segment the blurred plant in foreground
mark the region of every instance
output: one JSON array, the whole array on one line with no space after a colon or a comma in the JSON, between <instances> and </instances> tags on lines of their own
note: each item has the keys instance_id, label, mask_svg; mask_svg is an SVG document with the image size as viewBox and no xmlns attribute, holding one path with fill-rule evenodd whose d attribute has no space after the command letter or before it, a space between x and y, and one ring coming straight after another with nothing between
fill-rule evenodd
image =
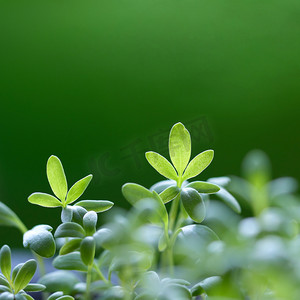
<instances>
[{"instance_id":1,"label":"blurred plant in foreground","mask_svg":"<svg viewBox=\"0 0 300 300\"><path fill-rule=\"evenodd\" d=\"M54 195L33 192L28 199L30 203L49 208L61 208L61 223L54 232L50 225L40 224L28 230L16 214L0 201L0 224L18 228L23 234L23 245L32 251L36 259L17 266L11 271L10 248L4 244L1 251L0 299L33 299L30 292L41 291L44 299L50 299L159 300L209 299L213 300L244 299L296 299L300 293L300 238L298 230L300 215L299 199L294 194L298 186L293 178L282 178L271 180L270 164L265 154L260 151L255 151L248 154L243 164L244 178L234 176L209 178L205 181L191 180L206 169L213 160L214 150L204 151L191 160L191 140L189 132L180 122L172 127L169 138L169 152L171 162L156 152L147 152L146 157L151 166L166 178L148 189L136 183L126 183L122 188L123 196L133 206L129 212L111 213L109 223L98 228L98 213L105 212L113 206L112 202L105 200L79 200L92 179L91 174L78 181L69 189L62 164L56 156L51 156L47 163L47 177ZM56 255L52 262L57 271L47 273L43 265L43 258L50 258ZM38 263L40 272L38 283L30 283Z\"/></svg>"}]
</instances>

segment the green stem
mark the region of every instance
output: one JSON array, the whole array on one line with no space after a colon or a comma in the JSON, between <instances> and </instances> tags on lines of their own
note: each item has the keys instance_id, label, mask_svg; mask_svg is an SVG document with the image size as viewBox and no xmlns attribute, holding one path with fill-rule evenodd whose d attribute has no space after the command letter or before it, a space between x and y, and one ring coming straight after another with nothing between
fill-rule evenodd
<instances>
[{"instance_id":1,"label":"green stem","mask_svg":"<svg viewBox=\"0 0 300 300\"><path fill-rule=\"evenodd\" d=\"M92 269L93 265L89 265L91 266L88 266L88 269L86 279L86 285L85 300L90 300L90 288L92 277Z\"/></svg>"},{"instance_id":2,"label":"green stem","mask_svg":"<svg viewBox=\"0 0 300 300\"><path fill-rule=\"evenodd\" d=\"M173 201L172 204L169 215L169 228L172 232L173 230L173 229L176 219L178 211L179 204L180 198L178 195Z\"/></svg>"},{"instance_id":3,"label":"green stem","mask_svg":"<svg viewBox=\"0 0 300 300\"><path fill-rule=\"evenodd\" d=\"M96 263L94 263L94 267L100 279L106 283L110 283L109 282L105 277Z\"/></svg>"}]
</instances>

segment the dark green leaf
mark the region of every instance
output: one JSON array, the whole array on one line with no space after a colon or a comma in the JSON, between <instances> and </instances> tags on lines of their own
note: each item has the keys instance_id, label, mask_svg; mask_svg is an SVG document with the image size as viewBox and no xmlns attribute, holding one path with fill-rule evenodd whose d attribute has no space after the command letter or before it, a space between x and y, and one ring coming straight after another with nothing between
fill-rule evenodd
<instances>
[{"instance_id":1,"label":"dark green leaf","mask_svg":"<svg viewBox=\"0 0 300 300\"><path fill-rule=\"evenodd\" d=\"M208 150L199 154L190 162L185 171L183 177L184 180L194 177L198 175L205 169L208 167L212 160L214 155L214 151L212 150Z\"/></svg>"},{"instance_id":2,"label":"dark green leaf","mask_svg":"<svg viewBox=\"0 0 300 300\"><path fill-rule=\"evenodd\" d=\"M151 166L162 175L170 179L177 180L177 174L174 168L170 162L165 158L159 154L151 151L146 153L146 157Z\"/></svg>"},{"instance_id":3,"label":"dark green leaf","mask_svg":"<svg viewBox=\"0 0 300 300\"><path fill-rule=\"evenodd\" d=\"M82 238L85 236L85 232L83 228L79 224L72 222L67 222L62 224L57 228L54 236L57 238L60 237L75 237Z\"/></svg>"},{"instance_id":4,"label":"dark green leaf","mask_svg":"<svg viewBox=\"0 0 300 300\"><path fill-rule=\"evenodd\" d=\"M55 197L51 195L44 193L33 193L28 197L28 201L33 204L39 205L45 207L57 207L62 206L62 203Z\"/></svg>"},{"instance_id":5,"label":"dark green leaf","mask_svg":"<svg viewBox=\"0 0 300 300\"><path fill-rule=\"evenodd\" d=\"M83 217L87 212L88 211L84 208L83 207L74 205L72 208L73 212L73 214L72 221L77 223L81 225L83 225Z\"/></svg>"},{"instance_id":6,"label":"dark green leaf","mask_svg":"<svg viewBox=\"0 0 300 300\"><path fill-rule=\"evenodd\" d=\"M14 288L16 293L17 293L21 290L24 289L31 280L36 270L37 266L37 264L35 260L31 259L24 263L24 264L20 269L17 274L14 281Z\"/></svg>"},{"instance_id":7,"label":"dark green leaf","mask_svg":"<svg viewBox=\"0 0 300 300\"><path fill-rule=\"evenodd\" d=\"M10 287L8 280L1 274L0 275L0 285L3 285L7 287Z\"/></svg>"},{"instance_id":8,"label":"dark green leaf","mask_svg":"<svg viewBox=\"0 0 300 300\"><path fill-rule=\"evenodd\" d=\"M171 201L176 198L177 195L179 194L180 190L177 186L171 186L169 187L161 193L159 194L161 198L165 204Z\"/></svg>"},{"instance_id":9,"label":"dark green leaf","mask_svg":"<svg viewBox=\"0 0 300 300\"><path fill-rule=\"evenodd\" d=\"M68 254L59 256L55 258L53 262L53 266L58 269L67 270L73 270L85 272L87 271L87 266L83 263L81 259L80 252L73 252Z\"/></svg>"},{"instance_id":10,"label":"dark green leaf","mask_svg":"<svg viewBox=\"0 0 300 300\"><path fill-rule=\"evenodd\" d=\"M218 192L220 189L220 187L214 184L206 182L200 181L197 181L190 183L185 187L189 187L192 188L196 190L200 193L208 193L206 194L214 193Z\"/></svg>"},{"instance_id":11,"label":"dark green leaf","mask_svg":"<svg viewBox=\"0 0 300 300\"><path fill-rule=\"evenodd\" d=\"M82 240L81 238L75 238L68 241L68 242L64 244L60 250L59 254L62 255L64 255L72 252L76 250L80 247L80 244Z\"/></svg>"},{"instance_id":12,"label":"dark green leaf","mask_svg":"<svg viewBox=\"0 0 300 300\"><path fill-rule=\"evenodd\" d=\"M67 193L68 188L67 186L67 182L63 167L59 158L53 155L48 159L47 166L47 175L49 183L54 194L64 203Z\"/></svg>"},{"instance_id":13,"label":"dark green leaf","mask_svg":"<svg viewBox=\"0 0 300 300\"><path fill-rule=\"evenodd\" d=\"M46 286L46 292L52 293L58 291L62 291L49 296L53 298L56 297L55 299L62 296L64 294L70 294L73 290L74 286L79 282L79 280L73 273L68 271L60 270L61 271L56 271L49 273L45 275L39 279L38 283Z\"/></svg>"},{"instance_id":14,"label":"dark green leaf","mask_svg":"<svg viewBox=\"0 0 300 300\"><path fill-rule=\"evenodd\" d=\"M26 232L23 237L23 245L26 249L28 247L40 256L48 258L52 257L55 253L56 249L56 246L52 233L50 232L53 228L47 225L39 225Z\"/></svg>"},{"instance_id":15,"label":"dark green leaf","mask_svg":"<svg viewBox=\"0 0 300 300\"><path fill-rule=\"evenodd\" d=\"M0 265L2 274L9 280L10 280L11 270L11 251L9 247L10 246L5 245L1 248L0 255Z\"/></svg>"},{"instance_id":16,"label":"dark green leaf","mask_svg":"<svg viewBox=\"0 0 300 300\"><path fill-rule=\"evenodd\" d=\"M84 263L88 266L92 265L94 260L95 254L95 241L93 237L87 237L83 239L80 248L81 258Z\"/></svg>"},{"instance_id":17,"label":"dark green leaf","mask_svg":"<svg viewBox=\"0 0 300 300\"><path fill-rule=\"evenodd\" d=\"M11 288L10 288L5 285L0 285L0 293L7 292L12 292Z\"/></svg>"},{"instance_id":18,"label":"dark green leaf","mask_svg":"<svg viewBox=\"0 0 300 300\"><path fill-rule=\"evenodd\" d=\"M46 289L46 286L41 284L37 284L35 283L33 284L29 284L25 287L24 291L29 292L35 292L42 291Z\"/></svg>"},{"instance_id":19,"label":"dark green leaf","mask_svg":"<svg viewBox=\"0 0 300 300\"><path fill-rule=\"evenodd\" d=\"M206 213L206 209L203 200L201 196L195 189L191 188L184 188L181 192L181 199L184 207L189 216L196 222L200 223L204 220Z\"/></svg>"},{"instance_id":20,"label":"dark green leaf","mask_svg":"<svg viewBox=\"0 0 300 300\"><path fill-rule=\"evenodd\" d=\"M69 204L75 201L83 194L90 182L93 176L91 174L87 176L76 182L70 189L67 195L66 204Z\"/></svg>"},{"instance_id":21,"label":"dark green leaf","mask_svg":"<svg viewBox=\"0 0 300 300\"><path fill-rule=\"evenodd\" d=\"M76 206L80 206L84 208L88 211L102 212L109 210L114 204L114 203L109 201L103 200L83 200L81 201L80 201L75 204Z\"/></svg>"},{"instance_id":22,"label":"dark green leaf","mask_svg":"<svg viewBox=\"0 0 300 300\"><path fill-rule=\"evenodd\" d=\"M184 126L182 123L177 123L172 127L169 138L169 151L171 160L176 169L179 176L181 176L187 165L189 161L191 153L191 142L190 135L188 131Z\"/></svg>"}]
</instances>

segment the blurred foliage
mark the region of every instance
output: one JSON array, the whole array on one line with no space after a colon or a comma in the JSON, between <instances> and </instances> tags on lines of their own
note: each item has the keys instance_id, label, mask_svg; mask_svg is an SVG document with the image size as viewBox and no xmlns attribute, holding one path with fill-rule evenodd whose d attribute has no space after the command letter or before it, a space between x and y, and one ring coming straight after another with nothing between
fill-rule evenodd
<instances>
[{"instance_id":1,"label":"blurred foliage","mask_svg":"<svg viewBox=\"0 0 300 300\"><path fill-rule=\"evenodd\" d=\"M215 162L205 173L206 178L230 173L237 174L242 157L249 149L260 148L268 153L273 163L275 176L289 175L299 178L299 120L297 110L299 103L300 2L296 0L212 1L207 0L165 1L152 0L134 1L99 0L85 1L5 1L0 2L0 33L1 37L0 58L1 75L0 86L1 108L0 129L0 198L18 214L28 211L23 221L30 227L35 226L26 199L32 190L50 192L42 171L49 154L56 154L64 161L66 172L72 182L92 172L95 178L87 194L93 199L101 192L103 198L114 201L116 205L127 207L119 188L129 178L148 187L159 179L159 175L152 172L144 159L144 152L151 149L165 155L166 149L161 141L169 132L164 130L179 120L185 123L198 138L194 140L195 153L211 147L215 150ZM56 211L47 212L36 207L31 209L39 222L51 223ZM21 248L20 236L11 242L12 229L0 234L1 240ZM71 171L77 161L81 161L77 173ZM194 124L194 131L189 125Z\"/></svg>"}]
</instances>

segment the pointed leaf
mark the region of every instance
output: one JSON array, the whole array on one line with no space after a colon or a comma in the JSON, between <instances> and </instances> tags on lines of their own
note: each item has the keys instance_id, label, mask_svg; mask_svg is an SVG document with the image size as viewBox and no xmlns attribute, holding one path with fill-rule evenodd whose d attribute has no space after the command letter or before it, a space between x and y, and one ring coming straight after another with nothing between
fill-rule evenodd
<instances>
[{"instance_id":1,"label":"pointed leaf","mask_svg":"<svg viewBox=\"0 0 300 300\"><path fill-rule=\"evenodd\" d=\"M75 206L80 206L84 208L88 211L94 211L97 213L106 211L110 209L114 204L114 203L109 201L103 200L83 200L76 203Z\"/></svg>"},{"instance_id":2,"label":"pointed leaf","mask_svg":"<svg viewBox=\"0 0 300 300\"><path fill-rule=\"evenodd\" d=\"M60 250L59 255L63 255L76 251L80 246L82 239L80 238L75 238L71 240L64 244Z\"/></svg>"},{"instance_id":3,"label":"pointed leaf","mask_svg":"<svg viewBox=\"0 0 300 300\"><path fill-rule=\"evenodd\" d=\"M33 204L39 205L45 207L57 207L62 206L62 203L55 197L51 195L44 193L33 193L28 197L28 201Z\"/></svg>"},{"instance_id":4,"label":"pointed leaf","mask_svg":"<svg viewBox=\"0 0 300 300\"><path fill-rule=\"evenodd\" d=\"M96 246L95 241L93 237L87 237L83 239L80 248L80 252L82 261L88 266L90 266L93 264L95 255L95 250Z\"/></svg>"},{"instance_id":5,"label":"pointed leaf","mask_svg":"<svg viewBox=\"0 0 300 300\"><path fill-rule=\"evenodd\" d=\"M24 293L20 292L21 293L22 293L22 294L25 298L27 300L33 300L35 299L28 294Z\"/></svg>"},{"instance_id":6,"label":"pointed leaf","mask_svg":"<svg viewBox=\"0 0 300 300\"><path fill-rule=\"evenodd\" d=\"M75 201L83 194L90 182L93 176L91 174L87 176L76 182L70 189L67 195L66 204L69 204Z\"/></svg>"},{"instance_id":7,"label":"pointed leaf","mask_svg":"<svg viewBox=\"0 0 300 300\"><path fill-rule=\"evenodd\" d=\"M37 264L35 260L31 259L24 263L25 264L21 267L16 276L14 282L15 293L17 293L21 290L25 288L31 280L35 273L37 266Z\"/></svg>"},{"instance_id":8,"label":"pointed leaf","mask_svg":"<svg viewBox=\"0 0 300 300\"><path fill-rule=\"evenodd\" d=\"M209 194L218 192L220 189L221 188L216 185L211 183L200 181L194 181L196 182L189 183L186 187L194 188L196 190L200 193L205 193Z\"/></svg>"},{"instance_id":9,"label":"pointed leaf","mask_svg":"<svg viewBox=\"0 0 300 300\"><path fill-rule=\"evenodd\" d=\"M177 195L179 194L180 190L177 186L171 186L169 187L159 194L161 198L165 204L171 201L176 198Z\"/></svg>"},{"instance_id":10,"label":"pointed leaf","mask_svg":"<svg viewBox=\"0 0 300 300\"><path fill-rule=\"evenodd\" d=\"M177 171L179 177L182 175L190 159L191 151L191 142L190 135L188 131L184 126L182 123L177 123L172 127L169 138L169 152L171 160Z\"/></svg>"},{"instance_id":11,"label":"pointed leaf","mask_svg":"<svg viewBox=\"0 0 300 300\"><path fill-rule=\"evenodd\" d=\"M200 174L203 170L207 168L213 159L214 155L214 151L212 150L208 150L199 154L190 162L185 171L183 176L184 180L194 177Z\"/></svg>"},{"instance_id":12,"label":"pointed leaf","mask_svg":"<svg viewBox=\"0 0 300 300\"><path fill-rule=\"evenodd\" d=\"M241 213L241 208L238 202L227 190L222 187L220 187L220 191L215 194L217 196L227 205L234 211L237 213Z\"/></svg>"},{"instance_id":13,"label":"pointed leaf","mask_svg":"<svg viewBox=\"0 0 300 300\"><path fill-rule=\"evenodd\" d=\"M58 157L51 155L47 162L47 175L49 183L54 194L63 202L65 201L65 198L68 190L66 177L64 171L62 164Z\"/></svg>"},{"instance_id":14,"label":"pointed leaf","mask_svg":"<svg viewBox=\"0 0 300 300\"><path fill-rule=\"evenodd\" d=\"M17 274L21 268L24 264L25 263L21 263L17 265L16 265L13 270L12 273L12 281L14 281Z\"/></svg>"},{"instance_id":15,"label":"pointed leaf","mask_svg":"<svg viewBox=\"0 0 300 300\"><path fill-rule=\"evenodd\" d=\"M170 162L165 158L159 154L151 151L146 153L146 158L152 167L158 172L162 175L170 179L177 180L177 174L174 168Z\"/></svg>"},{"instance_id":16,"label":"pointed leaf","mask_svg":"<svg viewBox=\"0 0 300 300\"><path fill-rule=\"evenodd\" d=\"M23 245L26 249L28 247L40 256L48 258L52 257L55 253L56 249L56 244L53 237L52 232L51 234L52 227L48 226L39 225L26 232L23 237Z\"/></svg>"},{"instance_id":17,"label":"pointed leaf","mask_svg":"<svg viewBox=\"0 0 300 300\"><path fill-rule=\"evenodd\" d=\"M128 202L133 205L138 201L143 199L152 198L153 198L153 195L151 191L140 185L133 183L127 183L123 185L122 190L123 195Z\"/></svg>"},{"instance_id":18,"label":"pointed leaf","mask_svg":"<svg viewBox=\"0 0 300 300\"><path fill-rule=\"evenodd\" d=\"M68 270L73 270L85 272L87 271L87 266L83 263L81 259L80 252L73 252L68 254L59 256L55 258L53 262L53 266L57 269Z\"/></svg>"},{"instance_id":19,"label":"pointed leaf","mask_svg":"<svg viewBox=\"0 0 300 300\"><path fill-rule=\"evenodd\" d=\"M75 237L82 238L85 236L85 232L81 225L78 224L73 222L67 222L62 224L57 228L54 236L57 238L60 237Z\"/></svg>"},{"instance_id":20,"label":"pointed leaf","mask_svg":"<svg viewBox=\"0 0 300 300\"><path fill-rule=\"evenodd\" d=\"M11 251L9 247L10 246L5 245L1 248L0 255L0 265L2 274L9 280L10 280L11 270Z\"/></svg>"},{"instance_id":21,"label":"pointed leaf","mask_svg":"<svg viewBox=\"0 0 300 300\"><path fill-rule=\"evenodd\" d=\"M195 189L191 188L184 188L181 193L181 197L183 205L186 211L191 218L196 222L200 223L204 220L206 212L205 206L202 198L198 192Z\"/></svg>"}]
</instances>

